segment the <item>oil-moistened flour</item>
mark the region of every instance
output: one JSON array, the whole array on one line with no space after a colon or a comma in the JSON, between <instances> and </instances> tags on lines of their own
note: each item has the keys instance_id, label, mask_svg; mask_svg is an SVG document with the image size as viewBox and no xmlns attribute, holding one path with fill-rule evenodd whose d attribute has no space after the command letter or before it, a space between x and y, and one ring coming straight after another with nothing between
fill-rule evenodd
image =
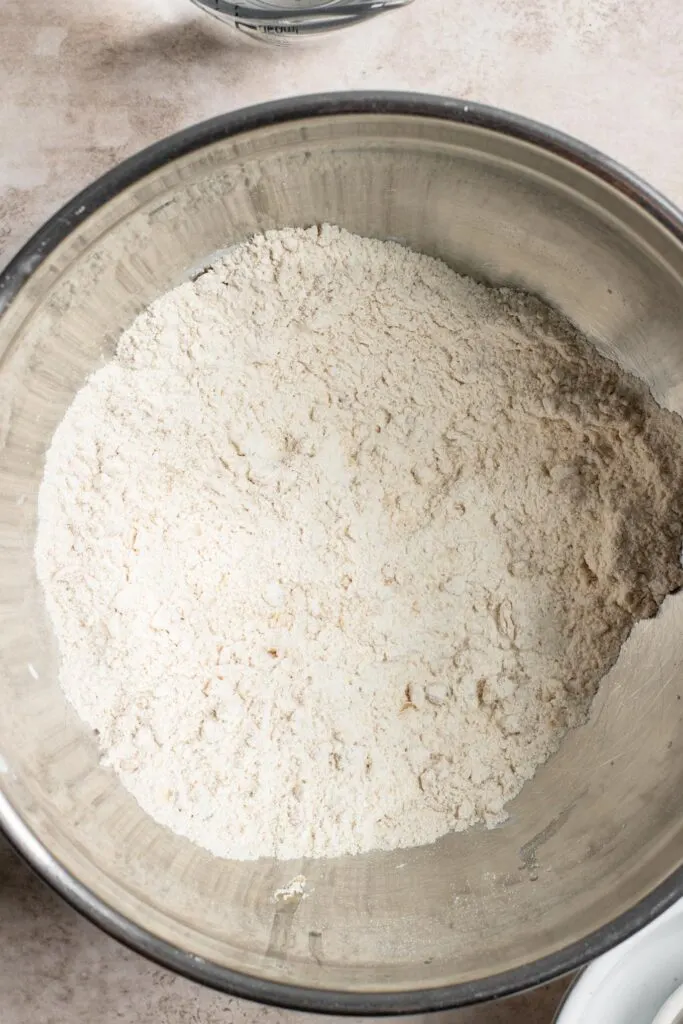
<instances>
[{"instance_id":1,"label":"oil-moistened flour","mask_svg":"<svg viewBox=\"0 0 683 1024\"><path fill-rule=\"evenodd\" d=\"M505 289L491 290L397 244L366 240L328 226L258 236L151 305L121 338L116 357L81 389L53 438L40 495L36 562L62 653L61 684L78 712L98 732L104 758L150 816L217 854L235 858L323 856L428 843L449 830L504 820L504 805L557 746L567 728L584 721L593 694L636 620L651 615L683 578L678 559L683 529L683 423L657 406L644 386L601 357L564 319L536 300Z\"/></svg>"}]
</instances>

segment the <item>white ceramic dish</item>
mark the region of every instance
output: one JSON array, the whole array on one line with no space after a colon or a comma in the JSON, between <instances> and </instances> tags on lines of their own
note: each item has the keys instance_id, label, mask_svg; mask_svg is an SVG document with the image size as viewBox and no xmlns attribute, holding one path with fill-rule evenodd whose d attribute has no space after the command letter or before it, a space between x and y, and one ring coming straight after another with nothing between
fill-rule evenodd
<instances>
[{"instance_id":1,"label":"white ceramic dish","mask_svg":"<svg viewBox=\"0 0 683 1024\"><path fill-rule=\"evenodd\" d=\"M671 995L657 1015L653 1024L681 1024L683 1021L683 986L681 986Z\"/></svg>"},{"instance_id":2,"label":"white ceramic dish","mask_svg":"<svg viewBox=\"0 0 683 1024\"><path fill-rule=\"evenodd\" d=\"M570 990L555 1019L555 1024L679 1024L683 1019L683 899L635 935L595 961L583 973Z\"/></svg>"}]
</instances>

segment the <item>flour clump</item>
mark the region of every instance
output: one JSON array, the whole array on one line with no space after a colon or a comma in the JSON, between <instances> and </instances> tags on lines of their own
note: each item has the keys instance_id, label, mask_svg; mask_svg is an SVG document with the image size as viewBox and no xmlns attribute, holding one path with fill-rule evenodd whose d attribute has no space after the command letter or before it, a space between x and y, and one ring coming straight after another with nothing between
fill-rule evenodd
<instances>
[{"instance_id":1,"label":"flour clump","mask_svg":"<svg viewBox=\"0 0 683 1024\"><path fill-rule=\"evenodd\" d=\"M256 236L149 306L120 339L115 358L86 382L54 435L41 485L36 560L61 652L61 686L83 719L98 732L104 759L151 817L218 855L235 858L328 856L429 843L448 831L505 820L504 806L556 748L567 729L584 721L598 685L637 620L654 614L666 595L683 583L679 557L683 527L683 423L657 406L645 387L604 358L565 320L539 301L509 289L490 289L408 249L325 227Z\"/></svg>"}]
</instances>

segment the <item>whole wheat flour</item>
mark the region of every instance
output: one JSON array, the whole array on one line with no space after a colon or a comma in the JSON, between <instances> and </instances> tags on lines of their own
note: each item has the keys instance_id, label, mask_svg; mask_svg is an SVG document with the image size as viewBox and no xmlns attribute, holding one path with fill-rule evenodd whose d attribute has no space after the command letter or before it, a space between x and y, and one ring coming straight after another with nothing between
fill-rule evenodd
<instances>
[{"instance_id":1,"label":"whole wheat flour","mask_svg":"<svg viewBox=\"0 0 683 1024\"><path fill-rule=\"evenodd\" d=\"M36 561L62 653L61 685L83 719L97 731L105 760L150 816L219 855L236 858L324 856L429 843L448 831L504 819L504 806L556 747L567 729L584 721L592 697L636 619L653 615L667 593L682 584L683 423L657 406L643 385L600 356L564 319L536 300L507 289L491 290L397 244L366 240L327 226L258 236L154 303L121 338L115 360L94 375L75 399L54 437L40 494Z\"/></svg>"}]
</instances>

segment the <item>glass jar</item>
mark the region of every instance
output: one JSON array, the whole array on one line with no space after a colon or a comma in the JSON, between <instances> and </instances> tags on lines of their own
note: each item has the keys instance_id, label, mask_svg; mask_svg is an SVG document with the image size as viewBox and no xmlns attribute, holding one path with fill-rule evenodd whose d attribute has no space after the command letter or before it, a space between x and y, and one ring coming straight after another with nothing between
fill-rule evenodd
<instances>
[{"instance_id":1,"label":"glass jar","mask_svg":"<svg viewBox=\"0 0 683 1024\"><path fill-rule=\"evenodd\" d=\"M294 41L351 26L387 11L405 6L413 0L249 0L245 3L237 3L226 0L192 0L197 6L245 34L261 41L280 42Z\"/></svg>"}]
</instances>

